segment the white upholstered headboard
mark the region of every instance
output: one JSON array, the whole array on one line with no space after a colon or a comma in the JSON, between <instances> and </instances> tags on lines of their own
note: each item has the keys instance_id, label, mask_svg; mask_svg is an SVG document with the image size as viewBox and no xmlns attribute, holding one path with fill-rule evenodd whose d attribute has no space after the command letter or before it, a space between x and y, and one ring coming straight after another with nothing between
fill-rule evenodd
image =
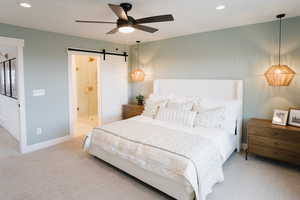
<instances>
[{"instance_id":1,"label":"white upholstered headboard","mask_svg":"<svg viewBox=\"0 0 300 200\"><path fill-rule=\"evenodd\" d=\"M181 96L195 97L196 96L208 98L214 98L228 100L236 100L240 101L240 112L237 123L237 150L240 151L242 134L243 106L243 80L216 80L194 79L161 79L159 80L155 80L154 83L153 93L160 95L169 95L171 94Z\"/></svg>"}]
</instances>

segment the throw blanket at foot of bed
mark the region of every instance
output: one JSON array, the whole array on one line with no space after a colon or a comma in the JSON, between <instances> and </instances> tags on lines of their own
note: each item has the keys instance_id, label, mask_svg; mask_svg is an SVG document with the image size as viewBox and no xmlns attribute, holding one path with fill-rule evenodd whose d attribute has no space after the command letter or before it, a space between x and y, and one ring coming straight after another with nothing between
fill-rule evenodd
<instances>
[{"instance_id":1,"label":"throw blanket at foot of bed","mask_svg":"<svg viewBox=\"0 0 300 200\"><path fill-rule=\"evenodd\" d=\"M143 122L132 120L122 120L124 121L115 122L93 130L91 138L91 143L87 150L92 154L100 147L105 151L115 154L125 159L134 163L140 167L155 173L171 178L175 179L179 177L184 177L191 185L195 192L197 200L205 200L206 196L211 192L214 184L223 181L223 171L222 169L223 159L218 148L211 141L196 134L193 134Z\"/></svg>"}]
</instances>

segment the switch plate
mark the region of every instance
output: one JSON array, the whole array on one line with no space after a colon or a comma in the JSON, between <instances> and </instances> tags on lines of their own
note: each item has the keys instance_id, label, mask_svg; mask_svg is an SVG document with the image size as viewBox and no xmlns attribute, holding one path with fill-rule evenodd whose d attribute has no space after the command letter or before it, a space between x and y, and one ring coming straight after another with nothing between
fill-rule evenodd
<instances>
[{"instance_id":1,"label":"switch plate","mask_svg":"<svg viewBox=\"0 0 300 200\"><path fill-rule=\"evenodd\" d=\"M37 128L36 130L36 134L39 135L43 134L42 133L42 128Z\"/></svg>"},{"instance_id":2,"label":"switch plate","mask_svg":"<svg viewBox=\"0 0 300 200\"><path fill-rule=\"evenodd\" d=\"M46 92L45 89L34 89L36 90L32 90L32 95L35 96L45 96Z\"/></svg>"}]
</instances>

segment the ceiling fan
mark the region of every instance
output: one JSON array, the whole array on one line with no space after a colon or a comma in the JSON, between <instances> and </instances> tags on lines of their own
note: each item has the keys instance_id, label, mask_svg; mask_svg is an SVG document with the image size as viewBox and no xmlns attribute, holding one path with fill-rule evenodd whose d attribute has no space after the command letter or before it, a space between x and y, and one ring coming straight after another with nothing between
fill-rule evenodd
<instances>
[{"instance_id":1,"label":"ceiling fan","mask_svg":"<svg viewBox=\"0 0 300 200\"><path fill-rule=\"evenodd\" d=\"M128 3L121 3L120 5L108 4L112 11L116 14L118 18L116 22L94 21L76 20L76 22L83 23L90 23L115 24L118 26L117 27L106 33L109 34L113 34L119 31L119 32L126 33L130 33L134 31L136 29L147 32L152 33L153 33L159 30L157 29L152 27L141 25L142 24L159 22L174 21L174 19L172 15L162 15L143 18L139 19L135 19L127 14L132 8L132 4Z\"/></svg>"}]
</instances>

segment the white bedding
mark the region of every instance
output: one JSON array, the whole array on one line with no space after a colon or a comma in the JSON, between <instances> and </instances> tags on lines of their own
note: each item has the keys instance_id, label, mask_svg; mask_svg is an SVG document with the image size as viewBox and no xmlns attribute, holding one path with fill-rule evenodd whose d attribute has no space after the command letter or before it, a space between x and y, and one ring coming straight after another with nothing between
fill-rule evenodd
<instances>
[{"instance_id":1,"label":"white bedding","mask_svg":"<svg viewBox=\"0 0 300 200\"><path fill-rule=\"evenodd\" d=\"M88 150L93 155L99 146L104 150L119 156L129 161L134 163L140 167L150 171L175 180L182 180L183 176L190 185L194 190L198 200L204 200L211 191L214 184L223 181L223 176L222 165L232 152L234 147L233 136L228 134L223 131L217 129L199 128L188 128L179 126L158 120L154 120L148 117L139 116L130 119L112 123L93 130L92 135L86 142Z\"/></svg>"}]
</instances>

